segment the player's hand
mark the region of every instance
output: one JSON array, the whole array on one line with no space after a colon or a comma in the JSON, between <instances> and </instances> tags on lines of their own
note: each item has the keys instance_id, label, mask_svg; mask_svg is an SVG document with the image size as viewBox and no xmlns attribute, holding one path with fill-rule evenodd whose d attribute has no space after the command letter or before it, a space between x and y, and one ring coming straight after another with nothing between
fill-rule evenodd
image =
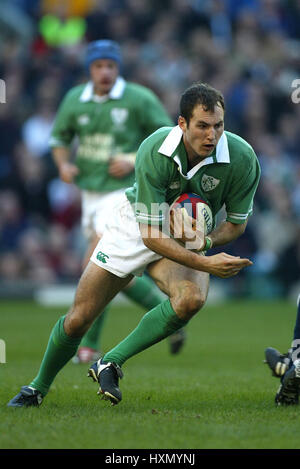
<instances>
[{"instance_id":1,"label":"player's hand","mask_svg":"<svg viewBox=\"0 0 300 469\"><path fill-rule=\"evenodd\" d=\"M62 162L64 163L61 163L58 169L60 178L63 182L69 183L73 183L75 177L79 174L79 170L77 166L71 163L67 162Z\"/></svg>"},{"instance_id":2,"label":"player's hand","mask_svg":"<svg viewBox=\"0 0 300 469\"><path fill-rule=\"evenodd\" d=\"M184 245L188 249L192 249L197 251L201 251L204 247L205 243L204 236L204 226L200 226L195 219L188 215L187 211L183 208L175 208L170 211L170 232L176 241Z\"/></svg>"},{"instance_id":3,"label":"player's hand","mask_svg":"<svg viewBox=\"0 0 300 469\"><path fill-rule=\"evenodd\" d=\"M109 174L113 177L120 179L126 176L134 170L134 164L128 161L116 158L112 158L109 164Z\"/></svg>"},{"instance_id":4,"label":"player's hand","mask_svg":"<svg viewBox=\"0 0 300 469\"><path fill-rule=\"evenodd\" d=\"M232 256L223 252L212 256L208 256L206 259L209 263L207 267L207 272L208 272L218 277L223 278L228 278L236 275L244 268L253 265L253 264L249 259Z\"/></svg>"}]
</instances>

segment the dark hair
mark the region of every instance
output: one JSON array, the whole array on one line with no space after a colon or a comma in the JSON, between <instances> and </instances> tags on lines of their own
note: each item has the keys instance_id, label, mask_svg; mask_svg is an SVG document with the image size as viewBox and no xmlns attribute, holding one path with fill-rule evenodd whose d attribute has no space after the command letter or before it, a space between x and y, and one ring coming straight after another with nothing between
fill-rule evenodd
<instances>
[{"instance_id":1,"label":"dark hair","mask_svg":"<svg viewBox=\"0 0 300 469\"><path fill-rule=\"evenodd\" d=\"M198 82L194 84L185 90L181 97L180 104L180 115L185 118L186 122L188 124L192 116L195 106L200 104L204 106L205 111L214 112L215 105L221 105L225 111L225 107L224 98L221 92L207 84Z\"/></svg>"}]
</instances>

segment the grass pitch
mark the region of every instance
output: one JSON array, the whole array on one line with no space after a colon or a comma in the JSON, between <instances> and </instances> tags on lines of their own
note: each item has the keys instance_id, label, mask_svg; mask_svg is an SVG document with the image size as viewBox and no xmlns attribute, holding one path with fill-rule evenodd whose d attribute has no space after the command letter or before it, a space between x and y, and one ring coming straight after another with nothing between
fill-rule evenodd
<instances>
[{"instance_id":1,"label":"grass pitch","mask_svg":"<svg viewBox=\"0 0 300 469\"><path fill-rule=\"evenodd\" d=\"M238 301L206 306L187 326L188 341L179 356L170 356L166 340L129 360L124 366L124 379L120 382L124 400L114 408L97 396L97 385L86 377L87 366L69 363L58 375L49 393L40 408L17 409L7 408L6 404L19 390L22 385L28 384L36 374L53 325L66 309L44 307L28 301L2 302L0 304L0 338L6 341L6 363L0 365L0 449L58 448L73 449L125 449L155 448L160 449L247 449L300 448L300 407L280 408L274 406L274 398L279 382L262 363L266 346L273 346L285 352L290 344L296 311L295 305L287 302ZM114 345L136 325L142 315L138 307L111 306L103 335L102 348L105 352Z\"/></svg>"}]
</instances>

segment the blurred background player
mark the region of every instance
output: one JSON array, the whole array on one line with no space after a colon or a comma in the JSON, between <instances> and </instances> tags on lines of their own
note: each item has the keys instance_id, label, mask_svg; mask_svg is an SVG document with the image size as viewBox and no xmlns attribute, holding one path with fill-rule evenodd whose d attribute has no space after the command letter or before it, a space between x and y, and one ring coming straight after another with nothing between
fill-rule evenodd
<instances>
[{"instance_id":1,"label":"blurred background player","mask_svg":"<svg viewBox=\"0 0 300 469\"><path fill-rule=\"evenodd\" d=\"M82 228L88 244L83 263L84 270L94 249L104 230L105 223L112 213L114 205L127 188L133 184L136 152L141 141L158 128L173 124L162 104L153 92L143 86L125 81L120 75L121 57L120 46L113 40L97 40L88 44L86 55L86 68L90 76L90 82L72 88L66 95L58 110L50 140L53 158L56 164L61 180L67 183L74 183L80 188L82 196ZM150 278L145 276L135 279L123 292L126 296L148 309L154 307L162 301L161 295ZM101 315L94 323L82 340L76 356L73 361L86 363L97 358L101 331L105 315ZM177 353L185 341L184 332L180 331L169 339L171 353ZM72 142L77 137L76 161L72 162Z\"/></svg>"},{"instance_id":2,"label":"blurred background player","mask_svg":"<svg viewBox=\"0 0 300 469\"><path fill-rule=\"evenodd\" d=\"M293 339L291 347L287 353L282 354L277 350L275 348L269 347L265 350L265 361L272 371L273 376L279 377L281 379L281 383L275 397L275 403L278 405L296 405L299 403L300 385L300 337L300 294L297 301L297 313Z\"/></svg>"}]
</instances>

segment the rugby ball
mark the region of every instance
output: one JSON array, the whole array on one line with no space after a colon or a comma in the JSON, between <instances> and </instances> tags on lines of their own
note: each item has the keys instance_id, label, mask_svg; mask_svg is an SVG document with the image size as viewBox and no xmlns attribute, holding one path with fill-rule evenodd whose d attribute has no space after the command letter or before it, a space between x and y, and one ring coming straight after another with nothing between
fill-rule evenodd
<instances>
[{"instance_id":1,"label":"rugby ball","mask_svg":"<svg viewBox=\"0 0 300 469\"><path fill-rule=\"evenodd\" d=\"M184 244L188 242L192 243L203 244L205 236L211 232L213 227L213 218L211 209L207 201L202 197L194 193L184 193L174 200L170 208L170 233L173 238Z\"/></svg>"}]
</instances>

